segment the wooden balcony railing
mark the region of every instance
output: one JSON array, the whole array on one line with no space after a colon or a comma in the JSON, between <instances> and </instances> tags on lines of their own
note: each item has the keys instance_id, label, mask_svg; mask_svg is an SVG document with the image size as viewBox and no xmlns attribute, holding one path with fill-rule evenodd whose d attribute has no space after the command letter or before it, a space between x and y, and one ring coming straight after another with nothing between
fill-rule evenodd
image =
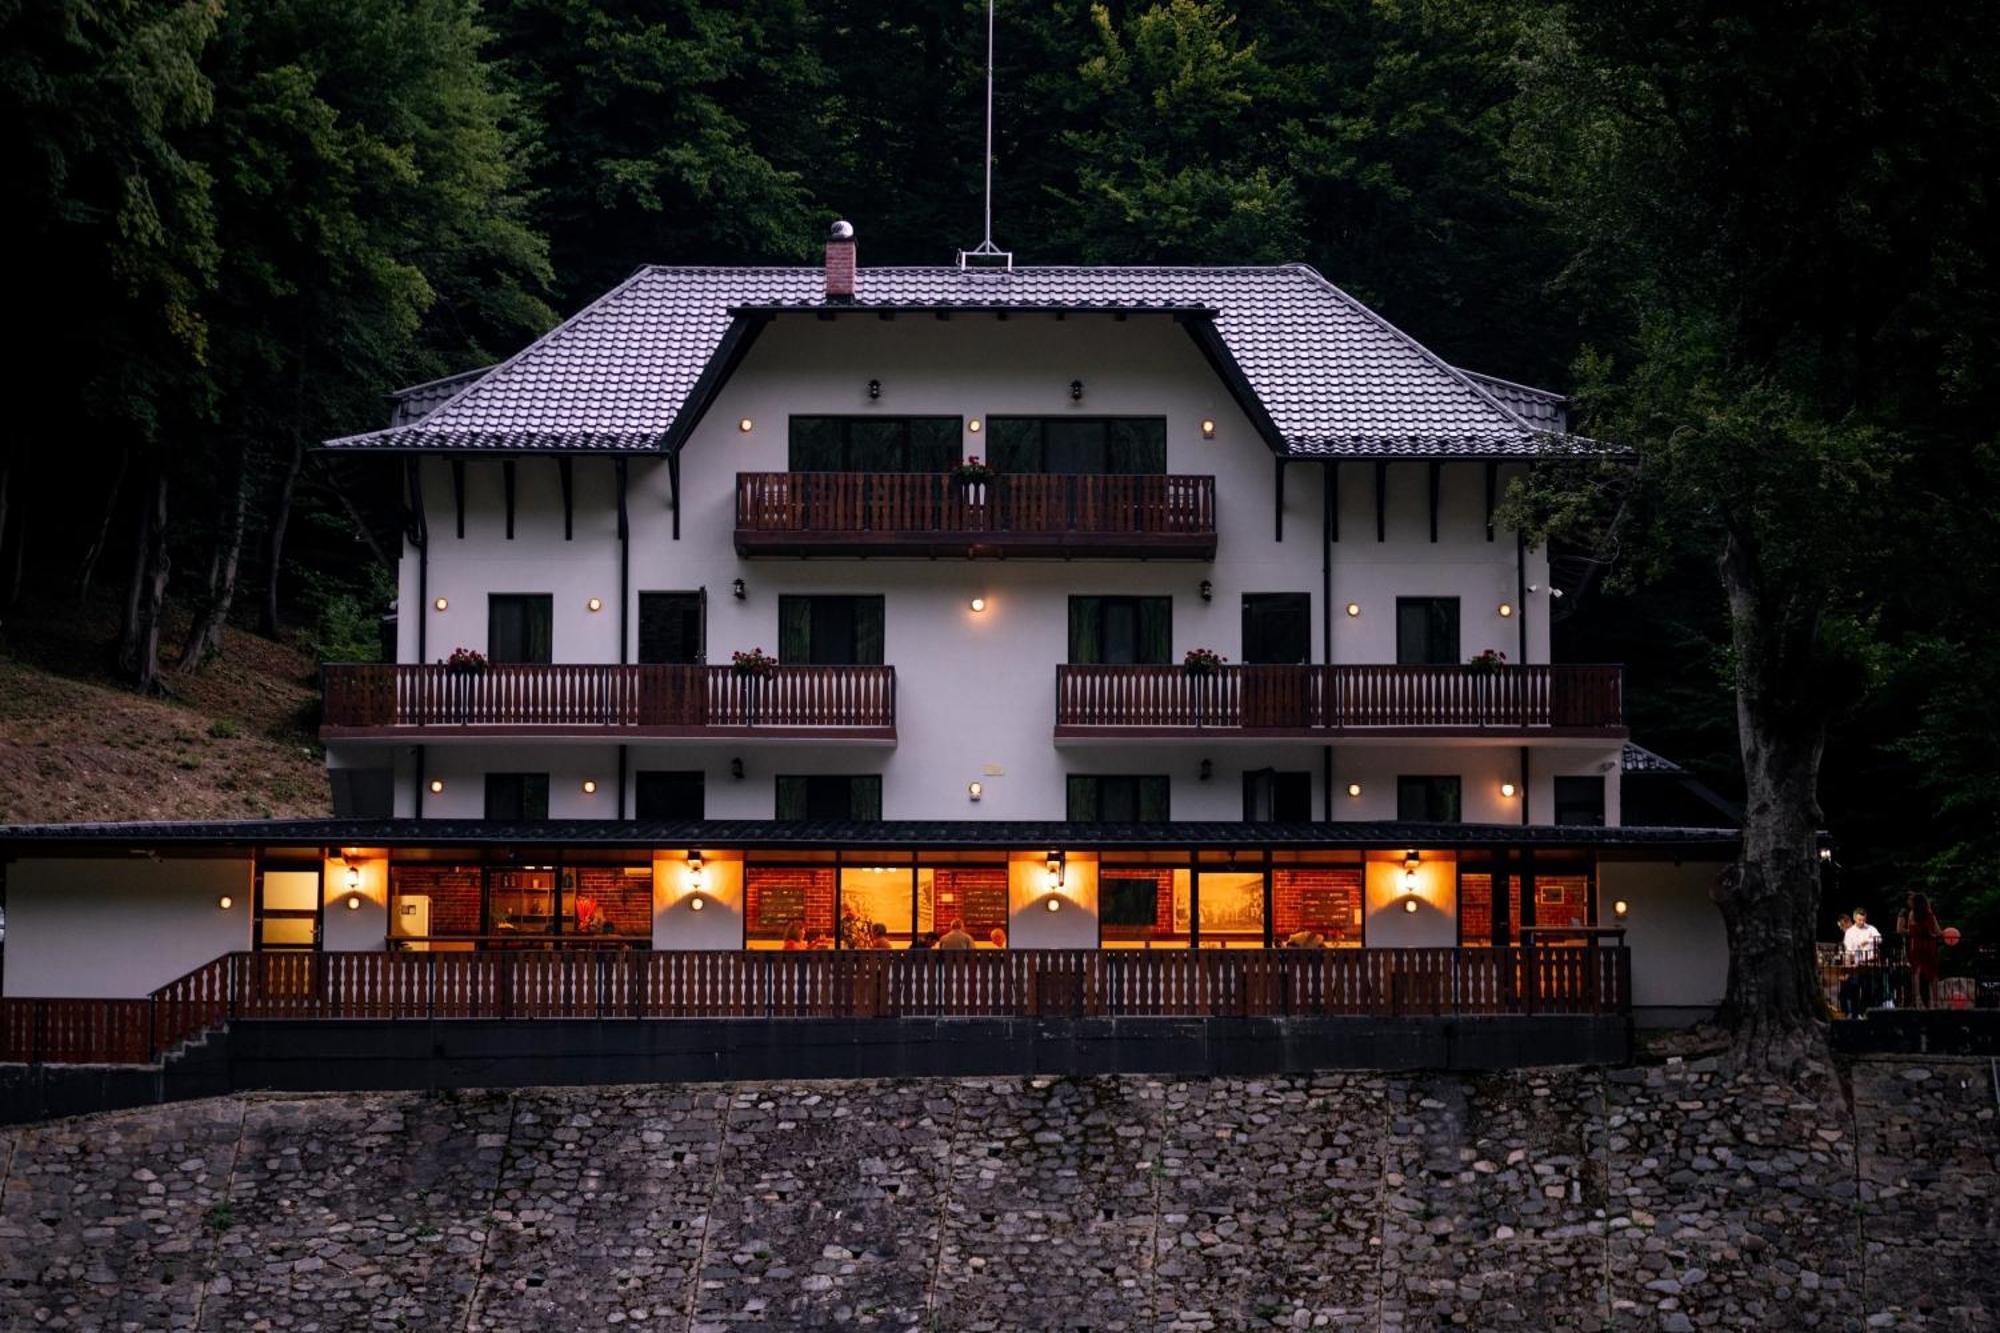
<instances>
[{"instance_id":1,"label":"wooden balcony railing","mask_svg":"<svg viewBox=\"0 0 2000 1333\"><path fill-rule=\"evenodd\" d=\"M1057 667L1057 736L1243 733L1262 736L1368 731L1448 734L1543 731L1552 734L1619 734L1623 728L1621 667L1589 665L1514 666L1483 672L1464 666L1226 666L1199 676L1178 665L1122 666L1063 665Z\"/></svg>"},{"instance_id":2,"label":"wooden balcony railing","mask_svg":"<svg viewBox=\"0 0 2000 1333\"><path fill-rule=\"evenodd\" d=\"M781 665L768 677L737 675L732 667L692 665L491 665L476 673L457 672L443 665L337 664L323 667L324 736L352 736L431 730L463 733L588 735L617 730L637 735L840 735L877 740L895 738L895 672L892 666Z\"/></svg>"},{"instance_id":3,"label":"wooden balcony railing","mask_svg":"<svg viewBox=\"0 0 2000 1333\"><path fill-rule=\"evenodd\" d=\"M233 953L144 999L0 999L0 1063L151 1063L183 1041L234 1019L564 1019L1009 1017L1013 1016L1320 1017L1619 1015L1630 1009L1630 953L1624 945L1593 943L1479 948L1287 950L1058 950L842 952L701 951Z\"/></svg>"},{"instance_id":4,"label":"wooden balcony railing","mask_svg":"<svg viewBox=\"0 0 2000 1333\"><path fill-rule=\"evenodd\" d=\"M737 479L736 547L740 555L883 554L940 555L1088 555L1213 559L1216 545L1215 483L1210 476L1005 474L983 484L964 484L943 473L740 473Z\"/></svg>"}]
</instances>

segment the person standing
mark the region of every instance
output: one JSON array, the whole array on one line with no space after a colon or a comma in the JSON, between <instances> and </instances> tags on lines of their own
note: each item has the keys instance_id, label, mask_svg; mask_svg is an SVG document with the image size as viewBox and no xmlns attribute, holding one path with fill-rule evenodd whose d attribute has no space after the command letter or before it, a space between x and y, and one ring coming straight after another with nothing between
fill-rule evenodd
<instances>
[{"instance_id":1,"label":"person standing","mask_svg":"<svg viewBox=\"0 0 2000 1333\"><path fill-rule=\"evenodd\" d=\"M973 939L966 929L963 919L953 919L950 923L950 928L939 940L936 947L940 950L969 950L975 948Z\"/></svg>"},{"instance_id":2,"label":"person standing","mask_svg":"<svg viewBox=\"0 0 2000 1333\"><path fill-rule=\"evenodd\" d=\"M1925 895L1913 892L1908 897L1904 911L1897 919L1896 930L1903 938L1911 979L1912 998L1919 1006L1928 1007L1932 1004L1939 969L1939 947L1941 932L1938 920Z\"/></svg>"},{"instance_id":3,"label":"person standing","mask_svg":"<svg viewBox=\"0 0 2000 1333\"><path fill-rule=\"evenodd\" d=\"M1840 1008L1850 1018L1857 1018L1882 1002L1881 969L1876 966L1882 959L1882 932L1869 925L1867 909L1858 907L1854 911L1854 921L1839 941L1847 954L1848 978L1840 987Z\"/></svg>"}]
</instances>

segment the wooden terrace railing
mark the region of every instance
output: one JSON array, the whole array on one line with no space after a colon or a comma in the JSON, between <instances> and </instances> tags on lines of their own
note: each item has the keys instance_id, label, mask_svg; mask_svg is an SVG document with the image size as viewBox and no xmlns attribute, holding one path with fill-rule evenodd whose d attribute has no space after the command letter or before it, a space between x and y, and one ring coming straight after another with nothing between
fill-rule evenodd
<instances>
[{"instance_id":1,"label":"wooden terrace railing","mask_svg":"<svg viewBox=\"0 0 2000 1333\"><path fill-rule=\"evenodd\" d=\"M1067 736L1240 732L1260 735L1360 731L1510 732L1544 730L1554 733L1619 732L1623 727L1621 667L1593 665L1529 665L1479 671L1467 666L1226 665L1199 676L1178 665L1103 666L1058 665L1056 735Z\"/></svg>"},{"instance_id":2,"label":"wooden terrace railing","mask_svg":"<svg viewBox=\"0 0 2000 1333\"><path fill-rule=\"evenodd\" d=\"M612 731L659 735L786 733L826 735L850 732L863 739L894 739L896 687L894 666L779 665L769 676L740 675L729 665L504 664L464 673L441 664L331 664L322 668L325 735L432 729L469 733L540 729L566 734Z\"/></svg>"},{"instance_id":3,"label":"wooden terrace railing","mask_svg":"<svg viewBox=\"0 0 2000 1333\"><path fill-rule=\"evenodd\" d=\"M1003 474L986 483L966 484L942 473L738 473L735 546L741 555L864 554L1073 554L1155 556L1212 559L1216 548L1215 479L1209 475Z\"/></svg>"},{"instance_id":4,"label":"wooden terrace railing","mask_svg":"<svg viewBox=\"0 0 2000 1333\"><path fill-rule=\"evenodd\" d=\"M0 1062L151 1063L180 1043L231 1020L365 1019L369 1020L1006 1017L1020 1016L1323 1017L1621 1015L1630 1005L1630 955L1625 945L1530 946L1496 948L1280 950L1061 950L824 952L749 951L279 952L229 954L143 999L0 999Z\"/></svg>"}]
</instances>

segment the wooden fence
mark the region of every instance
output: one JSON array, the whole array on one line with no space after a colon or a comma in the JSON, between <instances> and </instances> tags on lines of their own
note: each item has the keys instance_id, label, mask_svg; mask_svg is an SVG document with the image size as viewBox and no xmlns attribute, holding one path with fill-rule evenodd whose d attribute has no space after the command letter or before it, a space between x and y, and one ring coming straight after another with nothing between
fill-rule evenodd
<instances>
[{"instance_id":1,"label":"wooden fence","mask_svg":"<svg viewBox=\"0 0 2000 1333\"><path fill-rule=\"evenodd\" d=\"M423 953L235 953L219 958L143 999L0 999L0 1062L149 1063L182 1042L233 1019L361 1019L365 1020L1004 1017L1022 1016L1355 1017L1624 1014L1630 1006L1630 958L1625 946L1521 946L1502 948L1295 950L1065 950L830 952L674 952L614 951Z\"/></svg>"}]
</instances>

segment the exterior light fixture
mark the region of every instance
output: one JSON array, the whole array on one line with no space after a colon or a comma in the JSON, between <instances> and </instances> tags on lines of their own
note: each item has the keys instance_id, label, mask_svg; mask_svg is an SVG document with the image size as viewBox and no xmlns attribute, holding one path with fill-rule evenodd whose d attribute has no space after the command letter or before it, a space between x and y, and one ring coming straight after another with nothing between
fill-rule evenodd
<instances>
[{"instance_id":1,"label":"exterior light fixture","mask_svg":"<svg viewBox=\"0 0 2000 1333\"><path fill-rule=\"evenodd\" d=\"M1407 914L1415 914L1419 909L1419 905L1416 897L1409 897L1404 900L1404 909Z\"/></svg>"},{"instance_id":2,"label":"exterior light fixture","mask_svg":"<svg viewBox=\"0 0 2000 1333\"><path fill-rule=\"evenodd\" d=\"M1214 439L1216 430L1216 422L1212 419L1203 419L1200 424L1202 439Z\"/></svg>"},{"instance_id":3,"label":"exterior light fixture","mask_svg":"<svg viewBox=\"0 0 2000 1333\"><path fill-rule=\"evenodd\" d=\"M345 905L348 911L354 911L359 910L361 903L361 896L357 893L350 893L345 900Z\"/></svg>"},{"instance_id":4,"label":"exterior light fixture","mask_svg":"<svg viewBox=\"0 0 2000 1333\"><path fill-rule=\"evenodd\" d=\"M1512 799L1517 793L1517 787L1515 783L1511 782L1503 782L1500 787L1500 791L1503 798Z\"/></svg>"},{"instance_id":5,"label":"exterior light fixture","mask_svg":"<svg viewBox=\"0 0 2000 1333\"><path fill-rule=\"evenodd\" d=\"M588 610L593 613L601 611L603 603L598 597L592 597L587 600L586 606Z\"/></svg>"},{"instance_id":6,"label":"exterior light fixture","mask_svg":"<svg viewBox=\"0 0 2000 1333\"><path fill-rule=\"evenodd\" d=\"M969 604L971 610L976 613L982 613L986 608L986 602L984 597L977 597L972 598Z\"/></svg>"},{"instance_id":7,"label":"exterior light fixture","mask_svg":"<svg viewBox=\"0 0 2000 1333\"><path fill-rule=\"evenodd\" d=\"M730 762L730 776L735 780L741 780L744 776L744 765L741 757L733 757Z\"/></svg>"},{"instance_id":8,"label":"exterior light fixture","mask_svg":"<svg viewBox=\"0 0 2000 1333\"><path fill-rule=\"evenodd\" d=\"M972 418L968 424L968 429L970 433L977 434L982 430L982 424L979 418Z\"/></svg>"},{"instance_id":9,"label":"exterior light fixture","mask_svg":"<svg viewBox=\"0 0 2000 1333\"><path fill-rule=\"evenodd\" d=\"M1202 602L1211 602L1213 598L1213 584L1211 580L1203 579L1199 585L1199 594Z\"/></svg>"},{"instance_id":10,"label":"exterior light fixture","mask_svg":"<svg viewBox=\"0 0 2000 1333\"><path fill-rule=\"evenodd\" d=\"M593 779L585 779L580 786L584 794L589 795L595 794L597 790L597 782Z\"/></svg>"},{"instance_id":11,"label":"exterior light fixture","mask_svg":"<svg viewBox=\"0 0 2000 1333\"><path fill-rule=\"evenodd\" d=\"M1083 382L1079 379L1073 379L1069 386L1069 395L1072 401L1079 401L1083 398L1084 387Z\"/></svg>"},{"instance_id":12,"label":"exterior light fixture","mask_svg":"<svg viewBox=\"0 0 2000 1333\"><path fill-rule=\"evenodd\" d=\"M968 793L970 801L977 802L983 797L983 784L975 780L968 784Z\"/></svg>"},{"instance_id":13,"label":"exterior light fixture","mask_svg":"<svg viewBox=\"0 0 2000 1333\"><path fill-rule=\"evenodd\" d=\"M1620 920L1624 919L1629 915L1630 905L1628 901L1621 899L1615 900L1612 905L1614 916Z\"/></svg>"},{"instance_id":14,"label":"exterior light fixture","mask_svg":"<svg viewBox=\"0 0 2000 1333\"><path fill-rule=\"evenodd\" d=\"M752 431L754 423L751 418L745 417L739 420L738 425L739 432L746 434Z\"/></svg>"},{"instance_id":15,"label":"exterior light fixture","mask_svg":"<svg viewBox=\"0 0 2000 1333\"><path fill-rule=\"evenodd\" d=\"M1502 618L1510 618L1514 612L1513 606L1509 603L1502 602L1498 608L1498 615Z\"/></svg>"},{"instance_id":16,"label":"exterior light fixture","mask_svg":"<svg viewBox=\"0 0 2000 1333\"><path fill-rule=\"evenodd\" d=\"M448 609L448 600L444 597L440 596L434 600L434 606L437 611L442 612Z\"/></svg>"},{"instance_id":17,"label":"exterior light fixture","mask_svg":"<svg viewBox=\"0 0 2000 1333\"><path fill-rule=\"evenodd\" d=\"M222 895L217 900L217 906L219 910L228 911L233 907L233 898L228 895Z\"/></svg>"},{"instance_id":18,"label":"exterior light fixture","mask_svg":"<svg viewBox=\"0 0 2000 1333\"><path fill-rule=\"evenodd\" d=\"M687 857L688 882L691 889L697 893L702 889L704 881L703 861L699 853L692 853Z\"/></svg>"},{"instance_id":19,"label":"exterior light fixture","mask_svg":"<svg viewBox=\"0 0 2000 1333\"><path fill-rule=\"evenodd\" d=\"M880 379L869 379L867 387L868 396L872 401L881 398L882 388Z\"/></svg>"},{"instance_id":20,"label":"exterior light fixture","mask_svg":"<svg viewBox=\"0 0 2000 1333\"><path fill-rule=\"evenodd\" d=\"M1361 608L1359 604L1354 602L1348 602L1345 608L1346 614L1351 618L1360 616Z\"/></svg>"},{"instance_id":21,"label":"exterior light fixture","mask_svg":"<svg viewBox=\"0 0 2000 1333\"><path fill-rule=\"evenodd\" d=\"M1829 846L1823 846L1818 849L1818 857L1823 862L1831 862L1833 858L1833 849Z\"/></svg>"},{"instance_id":22,"label":"exterior light fixture","mask_svg":"<svg viewBox=\"0 0 2000 1333\"><path fill-rule=\"evenodd\" d=\"M360 882L360 873L359 868L351 865L346 868L345 875L345 885L351 891L358 890Z\"/></svg>"},{"instance_id":23,"label":"exterior light fixture","mask_svg":"<svg viewBox=\"0 0 2000 1333\"><path fill-rule=\"evenodd\" d=\"M440 779L432 779L429 783L429 789L432 794L440 794L444 789L444 782Z\"/></svg>"},{"instance_id":24,"label":"exterior light fixture","mask_svg":"<svg viewBox=\"0 0 2000 1333\"><path fill-rule=\"evenodd\" d=\"M740 577L732 580L731 591L734 599L740 601L745 600L747 596L745 581Z\"/></svg>"},{"instance_id":25,"label":"exterior light fixture","mask_svg":"<svg viewBox=\"0 0 2000 1333\"><path fill-rule=\"evenodd\" d=\"M1363 791L1362 784L1356 782L1352 782L1347 785L1347 793L1350 798L1357 798L1361 796Z\"/></svg>"},{"instance_id":26,"label":"exterior light fixture","mask_svg":"<svg viewBox=\"0 0 2000 1333\"><path fill-rule=\"evenodd\" d=\"M1403 884L1406 892L1414 895L1418 886L1418 868L1421 862L1418 853L1413 850L1408 852L1404 861ZM1414 906L1408 906L1405 910L1414 911Z\"/></svg>"},{"instance_id":27,"label":"exterior light fixture","mask_svg":"<svg viewBox=\"0 0 2000 1333\"><path fill-rule=\"evenodd\" d=\"M1049 853L1047 861L1047 880L1050 891L1060 888L1064 880L1065 868L1065 854L1059 850L1054 850Z\"/></svg>"},{"instance_id":28,"label":"exterior light fixture","mask_svg":"<svg viewBox=\"0 0 2000 1333\"><path fill-rule=\"evenodd\" d=\"M689 910L698 912L705 910L706 902L705 898L698 893L690 898L689 905Z\"/></svg>"},{"instance_id":29,"label":"exterior light fixture","mask_svg":"<svg viewBox=\"0 0 2000 1333\"><path fill-rule=\"evenodd\" d=\"M1061 899L1053 896L1046 900L1046 910L1051 913L1059 912L1061 904Z\"/></svg>"}]
</instances>

